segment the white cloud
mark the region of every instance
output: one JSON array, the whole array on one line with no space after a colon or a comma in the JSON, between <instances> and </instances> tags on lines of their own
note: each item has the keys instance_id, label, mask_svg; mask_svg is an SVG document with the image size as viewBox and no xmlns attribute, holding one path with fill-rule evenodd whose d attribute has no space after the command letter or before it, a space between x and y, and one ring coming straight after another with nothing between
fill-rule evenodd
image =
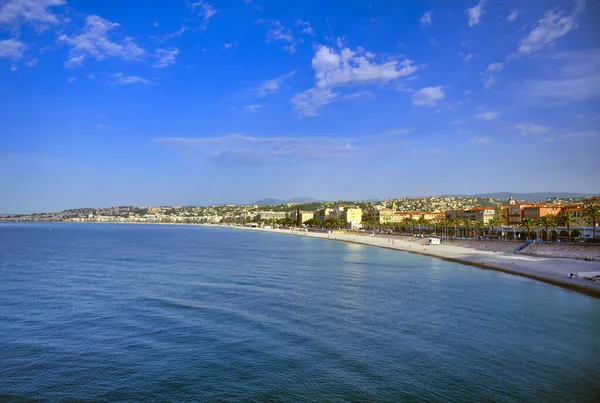
<instances>
[{"instance_id":1,"label":"white cloud","mask_svg":"<svg viewBox=\"0 0 600 403\"><path fill-rule=\"evenodd\" d=\"M504 68L504 64L499 62L495 62L497 63L493 63L489 64L486 70L488 72L498 72L503 70Z\"/></svg>"},{"instance_id":2,"label":"white cloud","mask_svg":"<svg viewBox=\"0 0 600 403\"><path fill-rule=\"evenodd\" d=\"M357 91L355 92L346 94L340 98L343 100L355 100L366 99L370 99L374 98L374 94L370 91Z\"/></svg>"},{"instance_id":3,"label":"white cloud","mask_svg":"<svg viewBox=\"0 0 600 403\"><path fill-rule=\"evenodd\" d=\"M422 148L418 149L419 148L413 148L409 151L414 155L434 155L442 153L442 149L440 148Z\"/></svg>"},{"instance_id":4,"label":"white cloud","mask_svg":"<svg viewBox=\"0 0 600 403\"><path fill-rule=\"evenodd\" d=\"M138 84L147 84L151 85L156 84L152 81L138 76L127 76L122 73L115 73L110 76L113 80L113 84L119 85Z\"/></svg>"},{"instance_id":5,"label":"white cloud","mask_svg":"<svg viewBox=\"0 0 600 403\"><path fill-rule=\"evenodd\" d=\"M296 26L297 24L301 29L301 33L314 36L315 34L313 29L310 23L309 22L298 19L296 22Z\"/></svg>"},{"instance_id":6,"label":"white cloud","mask_svg":"<svg viewBox=\"0 0 600 403\"><path fill-rule=\"evenodd\" d=\"M31 68L35 66L35 64L36 66L39 60L36 58L35 58L31 59L31 60L27 62L27 66Z\"/></svg>"},{"instance_id":7,"label":"white cloud","mask_svg":"<svg viewBox=\"0 0 600 403\"><path fill-rule=\"evenodd\" d=\"M418 106L436 106L438 101L442 100L445 96L441 86L435 87L429 87L423 88L416 92L412 97L412 101L413 105Z\"/></svg>"},{"instance_id":8,"label":"white cloud","mask_svg":"<svg viewBox=\"0 0 600 403\"><path fill-rule=\"evenodd\" d=\"M468 23L469 27L472 27L478 24L479 24L481 18L485 11L484 7L486 3L486 0L480 0L478 4L475 6L466 10L466 14L467 14L469 18L469 22Z\"/></svg>"},{"instance_id":9,"label":"white cloud","mask_svg":"<svg viewBox=\"0 0 600 403\"><path fill-rule=\"evenodd\" d=\"M337 42L339 50L323 45L318 46L311 63L315 73L316 87L296 94L291 99L294 110L301 116L316 116L319 108L332 102L337 99L351 99L359 96L354 94L348 94L344 96L340 93L332 92L332 88L362 85L385 84L400 78L409 76L419 69L408 58L400 62L389 58L380 62L376 61L379 56L360 47L355 51L344 47L341 38ZM362 91L360 98L365 96L366 92Z\"/></svg>"},{"instance_id":10,"label":"white cloud","mask_svg":"<svg viewBox=\"0 0 600 403\"><path fill-rule=\"evenodd\" d=\"M87 16L85 26L82 34L70 37L64 34L59 37L59 41L71 45L70 56L70 60L65 64L71 64L71 60L77 58L79 65L83 62L83 57L92 57L98 60L103 60L110 57L116 57L128 60L137 60L145 54L145 51L138 46L133 42L132 38L126 37L119 43L110 39L109 32L120 26L118 23L114 23L95 15Z\"/></svg>"},{"instance_id":11,"label":"white cloud","mask_svg":"<svg viewBox=\"0 0 600 403\"><path fill-rule=\"evenodd\" d=\"M469 90L465 90L463 93L464 96L467 96L471 94L471 91Z\"/></svg>"},{"instance_id":12,"label":"white cloud","mask_svg":"<svg viewBox=\"0 0 600 403\"><path fill-rule=\"evenodd\" d=\"M550 106L570 104L587 100L600 98L600 49L590 49L592 50L564 52L553 54L544 58L553 62L548 65L552 66L547 77L528 80L522 85L521 95L525 99L532 103Z\"/></svg>"},{"instance_id":13,"label":"white cloud","mask_svg":"<svg viewBox=\"0 0 600 403\"><path fill-rule=\"evenodd\" d=\"M464 124L467 121L465 120L454 120L452 123L456 125Z\"/></svg>"},{"instance_id":14,"label":"white cloud","mask_svg":"<svg viewBox=\"0 0 600 403\"><path fill-rule=\"evenodd\" d=\"M3 2L0 6L0 25L19 26L23 24L29 23L40 28L44 28L50 25L57 25L61 21L48 9L51 7L61 6L67 3L65 0L10 0Z\"/></svg>"},{"instance_id":15,"label":"white cloud","mask_svg":"<svg viewBox=\"0 0 600 403\"><path fill-rule=\"evenodd\" d=\"M278 92L283 82L288 79L294 75L296 71L294 70L289 73L276 78L271 80L267 80L262 83L258 88L256 92L259 97L265 97L271 94Z\"/></svg>"},{"instance_id":16,"label":"white cloud","mask_svg":"<svg viewBox=\"0 0 600 403\"><path fill-rule=\"evenodd\" d=\"M432 16L433 12L432 11L428 11L430 12L426 12L421 18L420 21L421 27L426 27L431 25L432 23Z\"/></svg>"},{"instance_id":17,"label":"white cloud","mask_svg":"<svg viewBox=\"0 0 600 403\"><path fill-rule=\"evenodd\" d=\"M551 142L555 141L566 140L572 140L577 139L579 140L592 139L596 142L596 139L600 139L600 131L594 130L595 131L575 132L570 132L562 135L551 137L546 138L545 141Z\"/></svg>"},{"instance_id":18,"label":"white cloud","mask_svg":"<svg viewBox=\"0 0 600 403\"><path fill-rule=\"evenodd\" d=\"M18 68L14 65L12 65L10 69L11 72L17 72L18 70Z\"/></svg>"},{"instance_id":19,"label":"white cloud","mask_svg":"<svg viewBox=\"0 0 600 403\"><path fill-rule=\"evenodd\" d=\"M513 9L509 15L507 16L506 20L509 22L511 22L515 20L518 16L520 14L518 10L514 9Z\"/></svg>"},{"instance_id":20,"label":"white cloud","mask_svg":"<svg viewBox=\"0 0 600 403\"><path fill-rule=\"evenodd\" d=\"M206 30L210 19L219 11L215 9L207 2L201 0L196 3L191 4L192 8L197 8L199 11L199 15L203 18L203 22L200 27L201 29Z\"/></svg>"},{"instance_id":21,"label":"white cloud","mask_svg":"<svg viewBox=\"0 0 600 403\"><path fill-rule=\"evenodd\" d=\"M489 137L475 137L470 140L474 143L481 144L487 144L492 142L492 139Z\"/></svg>"},{"instance_id":22,"label":"white cloud","mask_svg":"<svg viewBox=\"0 0 600 403\"><path fill-rule=\"evenodd\" d=\"M66 81L69 83L73 83L77 80L76 79L75 77L71 77Z\"/></svg>"},{"instance_id":23,"label":"white cloud","mask_svg":"<svg viewBox=\"0 0 600 403\"><path fill-rule=\"evenodd\" d=\"M0 58L8 58L12 60L18 60L22 58L24 53L28 47L24 43L14 39L9 39L7 40L0 40Z\"/></svg>"},{"instance_id":24,"label":"white cloud","mask_svg":"<svg viewBox=\"0 0 600 403\"><path fill-rule=\"evenodd\" d=\"M400 63L395 60L380 63L371 62L372 58L360 55L348 48L342 48L338 53L335 49L322 45L318 48L312 60L312 66L316 73L317 87L328 87L345 86L361 84L386 83L395 79L408 76L417 71L418 67L414 65L412 61L406 59Z\"/></svg>"},{"instance_id":25,"label":"white cloud","mask_svg":"<svg viewBox=\"0 0 600 403\"><path fill-rule=\"evenodd\" d=\"M287 43L287 45L284 45L284 49L291 54L295 53L297 44L302 40L296 40L292 34L290 29L285 27L278 21L274 21L271 23L274 27L267 32L266 38L266 42L270 43L278 41L282 41Z\"/></svg>"},{"instance_id":26,"label":"white cloud","mask_svg":"<svg viewBox=\"0 0 600 403\"><path fill-rule=\"evenodd\" d=\"M69 68L73 68L82 66L85 59L85 55L81 55L79 56L74 56L72 57L68 60L63 63L65 67Z\"/></svg>"},{"instance_id":27,"label":"white cloud","mask_svg":"<svg viewBox=\"0 0 600 403\"><path fill-rule=\"evenodd\" d=\"M295 111L302 117L313 117L318 115L317 110L318 109L334 101L341 94L333 92L328 88L320 88L316 87L296 94L292 97L291 102Z\"/></svg>"},{"instance_id":28,"label":"white cloud","mask_svg":"<svg viewBox=\"0 0 600 403\"><path fill-rule=\"evenodd\" d=\"M180 29L169 34L159 37L159 41L164 43L165 42L183 34L184 33L189 29L185 27L181 27Z\"/></svg>"},{"instance_id":29,"label":"white cloud","mask_svg":"<svg viewBox=\"0 0 600 403\"><path fill-rule=\"evenodd\" d=\"M513 128L519 131L521 135L536 134L540 134L549 131L549 128L541 125L529 122L524 122L526 123L522 123L514 125Z\"/></svg>"},{"instance_id":30,"label":"white cloud","mask_svg":"<svg viewBox=\"0 0 600 403\"><path fill-rule=\"evenodd\" d=\"M251 105L247 105L243 107L246 112L249 113L255 113L259 110L258 109L262 107L262 105L258 104L253 104Z\"/></svg>"},{"instance_id":31,"label":"white cloud","mask_svg":"<svg viewBox=\"0 0 600 403\"><path fill-rule=\"evenodd\" d=\"M482 120L491 120L496 119L499 115L499 113L494 111L489 111L491 112L487 112L475 115L475 118Z\"/></svg>"},{"instance_id":32,"label":"white cloud","mask_svg":"<svg viewBox=\"0 0 600 403\"><path fill-rule=\"evenodd\" d=\"M585 3L578 0L575 9L571 15L565 16L564 11L548 10L542 19L538 20L538 24L528 35L528 36L522 39L518 51L521 54L526 54L538 51L547 46L551 46L555 41L568 33L577 27L576 17L583 9Z\"/></svg>"},{"instance_id":33,"label":"white cloud","mask_svg":"<svg viewBox=\"0 0 600 403\"><path fill-rule=\"evenodd\" d=\"M492 75L488 75L484 80L484 88L488 89L492 87L496 82L496 80L494 76Z\"/></svg>"},{"instance_id":34,"label":"white cloud","mask_svg":"<svg viewBox=\"0 0 600 403\"><path fill-rule=\"evenodd\" d=\"M465 62L471 59L472 58L472 54L468 54L462 58L463 62Z\"/></svg>"},{"instance_id":35,"label":"white cloud","mask_svg":"<svg viewBox=\"0 0 600 403\"><path fill-rule=\"evenodd\" d=\"M226 42L223 47L222 50L226 50L235 46L237 46L238 43L236 42Z\"/></svg>"},{"instance_id":36,"label":"white cloud","mask_svg":"<svg viewBox=\"0 0 600 403\"><path fill-rule=\"evenodd\" d=\"M357 148L351 144L351 140L343 138L323 137L318 138L294 136L266 137L257 137L240 134L230 134L225 136L215 137L189 138L159 138L154 141L160 144L174 148L188 154L191 153L217 165L228 166L236 165L251 166L259 166L282 161L286 163L296 160L304 161L327 160L346 157L357 152Z\"/></svg>"},{"instance_id":37,"label":"white cloud","mask_svg":"<svg viewBox=\"0 0 600 403\"><path fill-rule=\"evenodd\" d=\"M159 59L158 60L155 65L155 67L162 68L176 63L176 57L179 53L179 48L174 48L172 49L157 49L155 53L155 57Z\"/></svg>"}]
</instances>

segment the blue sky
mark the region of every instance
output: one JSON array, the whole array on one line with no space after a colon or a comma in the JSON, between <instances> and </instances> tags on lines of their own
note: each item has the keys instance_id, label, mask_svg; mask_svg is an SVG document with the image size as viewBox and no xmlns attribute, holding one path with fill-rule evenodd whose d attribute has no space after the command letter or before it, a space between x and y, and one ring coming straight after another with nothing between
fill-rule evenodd
<instances>
[{"instance_id":1,"label":"blue sky","mask_svg":"<svg viewBox=\"0 0 600 403\"><path fill-rule=\"evenodd\" d=\"M116 205L198 205L222 203L247 203L265 197L311 196L322 199L363 199L459 193L549 191L598 192L600 135L600 34L597 21L599 1L443 1L384 1L152 0L148 1L0 0L0 212L27 212Z\"/></svg>"}]
</instances>

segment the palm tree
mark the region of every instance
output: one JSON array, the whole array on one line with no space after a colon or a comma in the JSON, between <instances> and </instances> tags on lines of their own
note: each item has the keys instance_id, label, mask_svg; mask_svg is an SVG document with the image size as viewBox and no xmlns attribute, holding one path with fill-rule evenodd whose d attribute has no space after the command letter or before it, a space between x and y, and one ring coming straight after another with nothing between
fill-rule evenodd
<instances>
[{"instance_id":1,"label":"palm tree","mask_svg":"<svg viewBox=\"0 0 600 403\"><path fill-rule=\"evenodd\" d=\"M570 213L565 213L560 216L561 223L562 222L567 228L568 238L568 242L572 241L571 240L571 235L570 228L572 224L576 224L578 222L577 221L574 216Z\"/></svg>"},{"instance_id":2,"label":"palm tree","mask_svg":"<svg viewBox=\"0 0 600 403\"><path fill-rule=\"evenodd\" d=\"M528 217L524 217L522 220L521 225L522 228L526 228L527 230L527 235L526 239L529 239L529 237L531 230L531 226L532 228L535 224L534 220Z\"/></svg>"},{"instance_id":3,"label":"palm tree","mask_svg":"<svg viewBox=\"0 0 600 403\"><path fill-rule=\"evenodd\" d=\"M466 226L466 230L467 234L466 238L468 239L471 232L471 221L469 220L465 220L464 222Z\"/></svg>"},{"instance_id":4,"label":"palm tree","mask_svg":"<svg viewBox=\"0 0 600 403\"><path fill-rule=\"evenodd\" d=\"M494 228L499 225L500 225L500 221L498 218L494 217L488 221L488 226L492 227L491 228L491 236L493 240L494 234Z\"/></svg>"},{"instance_id":5,"label":"palm tree","mask_svg":"<svg viewBox=\"0 0 600 403\"><path fill-rule=\"evenodd\" d=\"M420 217L417 222L419 226L419 234L422 234L423 225L424 226L428 224L428 222L424 217Z\"/></svg>"},{"instance_id":6,"label":"palm tree","mask_svg":"<svg viewBox=\"0 0 600 403\"><path fill-rule=\"evenodd\" d=\"M549 234L548 229L550 227L554 228L556 225L555 221L554 221L553 217L549 216L543 216L538 218L537 223L539 225L545 227L546 234L546 238L545 240L546 242L549 238Z\"/></svg>"},{"instance_id":7,"label":"palm tree","mask_svg":"<svg viewBox=\"0 0 600 403\"><path fill-rule=\"evenodd\" d=\"M475 227L476 227L478 231L477 232L479 237L483 238L483 234L484 230L487 226L483 221L476 221L475 223Z\"/></svg>"},{"instance_id":8,"label":"palm tree","mask_svg":"<svg viewBox=\"0 0 600 403\"><path fill-rule=\"evenodd\" d=\"M589 217L590 217L592 221L593 231L593 239L595 242L596 236L596 220L600 218L600 208L597 206L599 205L591 204L584 208L584 216Z\"/></svg>"}]
</instances>

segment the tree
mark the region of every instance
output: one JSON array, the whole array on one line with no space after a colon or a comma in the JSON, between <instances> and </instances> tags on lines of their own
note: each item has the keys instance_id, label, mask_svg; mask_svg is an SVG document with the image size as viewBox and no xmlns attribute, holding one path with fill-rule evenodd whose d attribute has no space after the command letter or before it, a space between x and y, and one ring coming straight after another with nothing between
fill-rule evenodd
<instances>
[{"instance_id":1,"label":"tree","mask_svg":"<svg viewBox=\"0 0 600 403\"><path fill-rule=\"evenodd\" d=\"M576 224L578 222L577 221L574 216L570 213L565 213L560 216L560 220L567 228L567 232L568 242L572 241L571 240L571 235L570 228L572 224Z\"/></svg>"},{"instance_id":2,"label":"tree","mask_svg":"<svg viewBox=\"0 0 600 403\"><path fill-rule=\"evenodd\" d=\"M522 220L521 225L522 228L526 228L527 230L527 234L526 239L530 239L529 238L531 231L531 226L532 228L535 224L535 221L532 219L528 217L524 217Z\"/></svg>"},{"instance_id":3,"label":"tree","mask_svg":"<svg viewBox=\"0 0 600 403\"><path fill-rule=\"evenodd\" d=\"M478 230L478 235L483 238L483 234L484 230L487 226L483 221L476 221L475 224L475 226Z\"/></svg>"},{"instance_id":4,"label":"tree","mask_svg":"<svg viewBox=\"0 0 600 403\"><path fill-rule=\"evenodd\" d=\"M471 232L471 224L472 224L470 220L465 220L464 222L466 226L466 230L467 234L466 238L468 239Z\"/></svg>"},{"instance_id":5,"label":"tree","mask_svg":"<svg viewBox=\"0 0 600 403\"><path fill-rule=\"evenodd\" d=\"M316 218L311 218L305 222L306 225L310 227L321 227L321 223L320 219Z\"/></svg>"},{"instance_id":6,"label":"tree","mask_svg":"<svg viewBox=\"0 0 600 403\"><path fill-rule=\"evenodd\" d=\"M591 204L584 208L584 216L591 218L592 222L593 230L593 239L595 242L596 238L596 220L600 218L600 208L597 206L599 205Z\"/></svg>"},{"instance_id":7,"label":"tree","mask_svg":"<svg viewBox=\"0 0 600 403\"><path fill-rule=\"evenodd\" d=\"M494 217L495 218L491 218L488 222L488 226L492 227L491 228L491 232L492 240L494 237L494 229L495 227L500 225L500 221L498 218Z\"/></svg>"},{"instance_id":8,"label":"tree","mask_svg":"<svg viewBox=\"0 0 600 403\"><path fill-rule=\"evenodd\" d=\"M537 224L544 227L545 227L546 235L546 242L549 238L549 234L548 229L550 227L554 228L556 225L555 221L554 221L553 217L545 215L547 216L538 217Z\"/></svg>"}]
</instances>

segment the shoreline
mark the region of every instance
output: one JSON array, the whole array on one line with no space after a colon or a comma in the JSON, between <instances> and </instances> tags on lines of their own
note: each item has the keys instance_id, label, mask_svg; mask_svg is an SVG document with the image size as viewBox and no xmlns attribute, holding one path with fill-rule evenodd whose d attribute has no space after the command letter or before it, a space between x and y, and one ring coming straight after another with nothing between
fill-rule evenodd
<instances>
[{"instance_id":1,"label":"shoreline","mask_svg":"<svg viewBox=\"0 0 600 403\"><path fill-rule=\"evenodd\" d=\"M569 273L600 271L600 262L563 258L537 257L524 255L503 253L443 244L439 245L426 245L424 239L412 241L391 236L372 236L356 234L332 234L275 229L236 227L221 225L222 227L287 235L302 236L340 242L352 243L411 253L438 258L456 263L468 265L487 270L491 270L524 277L556 286L600 299L600 282L596 282L577 277L569 278Z\"/></svg>"},{"instance_id":2,"label":"shoreline","mask_svg":"<svg viewBox=\"0 0 600 403\"><path fill-rule=\"evenodd\" d=\"M433 257L456 263L477 267L481 269L497 271L528 278L600 299L600 281L593 281L577 277L569 278L569 273L586 272L600 272L600 262L556 257L537 257L526 255L498 252L444 244L436 245L425 245L425 238L420 238L408 240L393 235L387 236L382 234L375 236L356 234L331 234L315 232L306 232L297 230L253 228L218 224L211 224L197 223L192 224L170 223L126 222L105 222L105 224L179 225L209 227L218 227L241 230L266 232L270 233L317 238L333 241L359 244Z\"/></svg>"}]
</instances>

